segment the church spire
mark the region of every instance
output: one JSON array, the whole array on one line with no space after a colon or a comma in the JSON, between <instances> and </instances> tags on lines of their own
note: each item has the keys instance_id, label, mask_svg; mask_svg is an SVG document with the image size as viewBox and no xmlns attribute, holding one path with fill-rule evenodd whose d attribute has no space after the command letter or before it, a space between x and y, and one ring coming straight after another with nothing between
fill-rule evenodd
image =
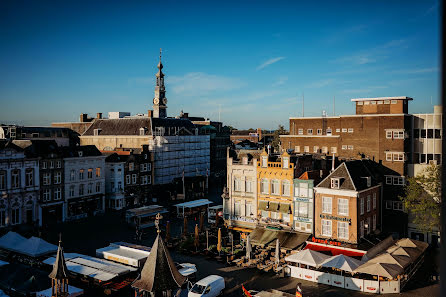
<instances>
[{"instance_id":1,"label":"church spire","mask_svg":"<svg viewBox=\"0 0 446 297\"><path fill-rule=\"evenodd\" d=\"M162 53L162 49L160 48L159 62L157 68L158 66L158 73L157 71L156 76L155 95L153 101L153 109L154 111L153 116L156 118L163 118L167 117L167 111L166 113L167 105L166 107L167 102L167 98L165 96L164 75L162 71L163 66L161 61Z\"/></svg>"},{"instance_id":2,"label":"church spire","mask_svg":"<svg viewBox=\"0 0 446 297\"><path fill-rule=\"evenodd\" d=\"M68 296L68 270L65 262L63 250L62 246L61 235L59 235L59 243L55 262L53 265L53 269L49 276L51 278L52 288L52 297L64 297Z\"/></svg>"}]
</instances>

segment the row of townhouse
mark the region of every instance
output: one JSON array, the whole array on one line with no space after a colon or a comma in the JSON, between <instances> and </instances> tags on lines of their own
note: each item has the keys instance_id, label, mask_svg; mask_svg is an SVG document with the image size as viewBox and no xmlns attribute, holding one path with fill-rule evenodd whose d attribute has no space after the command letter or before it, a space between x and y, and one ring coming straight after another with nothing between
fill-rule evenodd
<instances>
[{"instance_id":1,"label":"row of townhouse","mask_svg":"<svg viewBox=\"0 0 446 297\"><path fill-rule=\"evenodd\" d=\"M150 202L153 176L153 155L146 146L139 150L116 153L108 156L102 153L94 146L77 146L59 147L54 140L17 140L13 141L0 141L0 227L4 227L23 224L49 225L70 220L75 220L102 213L107 209L113 209L117 210L127 207L144 204Z\"/></svg>"},{"instance_id":2,"label":"row of townhouse","mask_svg":"<svg viewBox=\"0 0 446 297\"><path fill-rule=\"evenodd\" d=\"M351 244L359 244L361 239L382 228L381 211L382 183L377 177L376 167L371 160L353 160L340 163L336 160L321 158L306 154L289 154L285 151L280 155L270 155L266 152L253 151L229 152L228 157L227 195L224 200L224 215L226 224L231 228L238 231L249 232L257 228L271 228L298 233L312 234L315 238Z\"/></svg>"},{"instance_id":3,"label":"row of townhouse","mask_svg":"<svg viewBox=\"0 0 446 297\"><path fill-rule=\"evenodd\" d=\"M381 166L375 166L379 173L377 176L383 184L383 212L382 216L384 231L425 241L436 245L439 239L439 234L437 230L428 233L420 231L410 220L399 197L404 195L404 186L407 178L422 173L423 169L432 164L438 165L442 164L441 146L442 140L442 106L434 106L434 112L430 114L408 114L408 104L413 99L409 97L381 97L379 98L362 98L352 99L356 109L356 113L351 115L308 117L290 117L289 122L289 135L281 135L281 145L283 150L299 153L333 155L340 159L356 159L367 158L374 161Z\"/></svg>"}]
</instances>

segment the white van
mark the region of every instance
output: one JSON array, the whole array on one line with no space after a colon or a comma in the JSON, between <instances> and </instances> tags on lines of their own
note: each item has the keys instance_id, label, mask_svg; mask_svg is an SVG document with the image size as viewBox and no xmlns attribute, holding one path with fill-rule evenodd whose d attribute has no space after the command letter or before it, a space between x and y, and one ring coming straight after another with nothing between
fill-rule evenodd
<instances>
[{"instance_id":1,"label":"white van","mask_svg":"<svg viewBox=\"0 0 446 297\"><path fill-rule=\"evenodd\" d=\"M225 285L224 278L220 276L216 275L211 275L194 284L194 285L188 293L188 297L211 297L222 296Z\"/></svg>"}]
</instances>

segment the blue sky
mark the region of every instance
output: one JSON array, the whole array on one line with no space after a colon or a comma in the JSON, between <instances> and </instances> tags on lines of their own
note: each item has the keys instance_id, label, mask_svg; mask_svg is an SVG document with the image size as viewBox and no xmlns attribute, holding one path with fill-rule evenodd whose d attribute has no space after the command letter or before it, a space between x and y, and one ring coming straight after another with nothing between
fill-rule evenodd
<instances>
[{"instance_id":1,"label":"blue sky","mask_svg":"<svg viewBox=\"0 0 446 297\"><path fill-rule=\"evenodd\" d=\"M223 123L240 128L276 128L280 123L288 127L289 116L302 116L302 93L305 99L305 116L318 116L324 110L333 115L333 97L335 97L337 115L355 113L350 98L389 96L409 96L415 98L410 104L409 113L430 113L439 98L439 6L437 1L407 1L314 1L310 4L303 1L128 1L0 1L0 122L48 126L51 122L78 121L80 113L123 111L146 114L152 105L156 68L160 47L162 47L168 103L168 116L176 116L182 110L196 116L204 116L218 121L219 112Z\"/></svg>"}]
</instances>

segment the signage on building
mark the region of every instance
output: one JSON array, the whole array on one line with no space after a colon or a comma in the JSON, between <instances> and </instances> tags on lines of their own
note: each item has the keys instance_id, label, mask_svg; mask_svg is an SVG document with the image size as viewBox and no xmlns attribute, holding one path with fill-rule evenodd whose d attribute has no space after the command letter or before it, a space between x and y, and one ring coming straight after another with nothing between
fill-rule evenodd
<instances>
[{"instance_id":1,"label":"signage on building","mask_svg":"<svg viewBox=\"0 0 446 297\"><path fill-rule=\"evenodd\" d=\"M295 218L296 221L305 222L311 222L312 220L308 218L296 217Z\"/></svg>"},{"instance_id":2,"label":"signage on building","mask_svg":"<svg viewBox=\"0 0 446 297\"><path fill-rule=\"evenodd\" d=\"M310 200L310 198L305 198L295 197L295 200L301 202L309 202Z\"/></svg>"},{"instance_id":3,"label":"signage on building","mask_svg":"<svg viewBox=\"0 0 446 297\"><path fill-rule=\"evenodd\" d=\"M341 242L333 241L334 240L322 239L318 239L314 237L312 237L312 242L318 243L327 244L335 246L341 246Z\"/></svg>"},{"instance_id":4,"label":"signage on building","mask_svg":"<svg viewBox=\"0 0 446 297\"><path fill-rule=\"evenodd\" d=\"M320 214L320 218L325 219L337 220L340 221L349 222L350 225L351 223L351 218L347 218L337 217L336 216Z\"/></svg>"}]
</instances>

